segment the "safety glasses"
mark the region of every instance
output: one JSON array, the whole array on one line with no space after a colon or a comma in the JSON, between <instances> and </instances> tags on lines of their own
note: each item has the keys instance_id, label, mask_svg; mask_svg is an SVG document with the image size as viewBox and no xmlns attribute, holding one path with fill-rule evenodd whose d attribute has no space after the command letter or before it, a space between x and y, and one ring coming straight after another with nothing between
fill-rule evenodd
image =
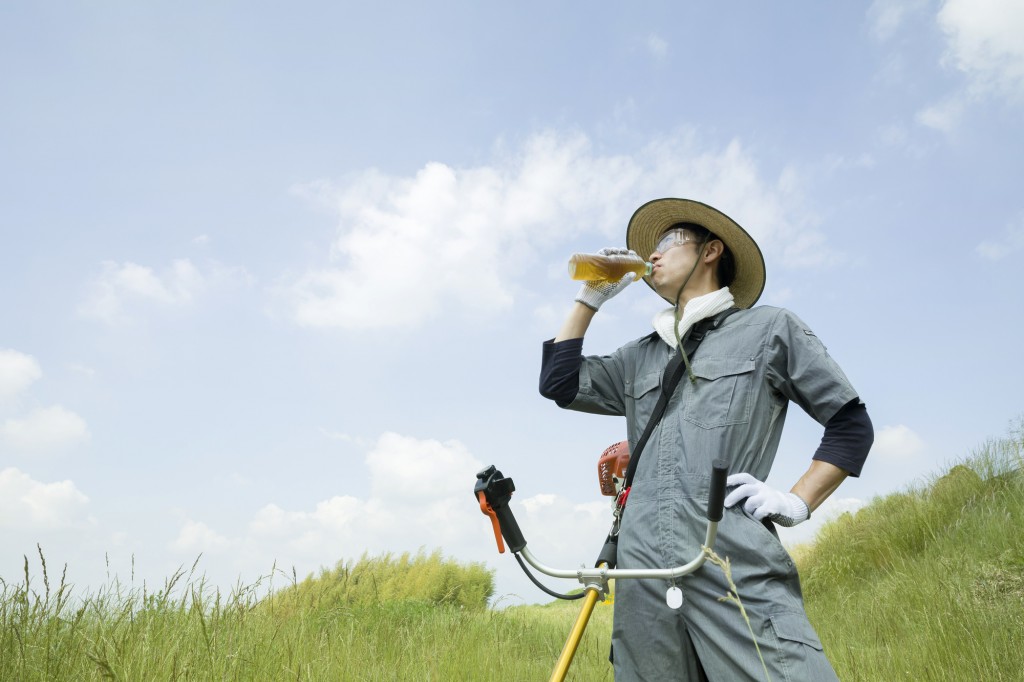
<instances>
[{"instance_id":1,"label":"safety glasses","mask_svg":"<svg viewBox=\"0 0 1024 682\"><path fill-rule=\"evenodd\" d=\"M689 242L694 242L698 241L690 237L682 230L671 230L660 239L655 248L655 252L663 255L668 250L676 246L682 245Z\"/></svg>"}]
</instances>

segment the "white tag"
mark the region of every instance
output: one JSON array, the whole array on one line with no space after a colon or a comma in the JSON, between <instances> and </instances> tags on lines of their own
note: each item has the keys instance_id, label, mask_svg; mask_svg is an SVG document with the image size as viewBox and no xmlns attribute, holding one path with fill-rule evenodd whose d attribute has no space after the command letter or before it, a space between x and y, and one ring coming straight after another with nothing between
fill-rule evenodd
<instances>
[{"instance_id":1,"label":"white tag","mask_svg":"<svg viewBox=\"0 0 1024 682\"><path fill-rule=\"evenodd\" d=\"M673 586L667 590L666 597L667 606L672 609L679 609L683 603L683 594L680 588Z\"/></svg>"}]
</instances>

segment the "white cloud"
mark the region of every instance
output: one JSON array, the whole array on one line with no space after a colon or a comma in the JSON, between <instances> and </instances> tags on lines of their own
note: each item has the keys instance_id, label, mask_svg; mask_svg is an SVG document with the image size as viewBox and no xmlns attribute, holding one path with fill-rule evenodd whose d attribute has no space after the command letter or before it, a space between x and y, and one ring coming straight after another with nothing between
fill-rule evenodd
<instances>
[{"instance_id":1,"label":"white cloud","mask_svg":"<svg viewBox=\"0 0 1024 682\"><path fill-rule=\"evenodd\" d=\"M54 530L86 527L96 522L87 515L89 500L70 480L51 483L38 482L16 468L0 469L0 526L21 531Z\"/></svg>"},{"instance_id":2,"label":"white cloud","mask_svg":"<svg viewBox=\"0 0 1024 682\"><path fill-rule=\"evenodd\" d=\"M721 149L703 149L694 133L686 131L656 139L632 155L596 155L586 135L535 134L517 152L501 154L495 165L463 169L431 162L411 177L392 177L371 170L337 185L322 181L295 188L295 194L333 205L340 215L338 235L330 250L331 263L282 283L279 291L294 321L303 326L360 329L416 326L448 309L481 315L499 315L513 305L523 285L522 273L531 266L538 252L585 233L593 237L595 248L623 240L623 226L637 206L658 195L698 198L720 208L744 225L768 251L785 244L779 260L791 266L815 265L831 257L811 219L801 207L797 188L764 181L753 158L736 139Z\"/></svg>"},{"instance_id":3,"label":"white cloud","mask_svg":"<svg viewBox=\"0 0 1024 682\"><path fill-rule=\"evenodd\" d=\"M178 536L171 545L172 549L189 554L212 553L228 548L230 543L226 537L216 532L204 523L188 520L183 525Z\"/></svg>"},{"instance_id":4,"label":"white cloud","mask_svg":"<svg viewBox=\"0 0 1024 682\"><path fill-rule=\"evenodd\" d=\"M23 419L7 419L0 426L0 440L7 449L23 453L47 452L66 448L88 440L90 435L85 420L75 413L59 405L35 410Z\"/></svg>"},{"instance_id":5,"label":"white cloud","mask_svg":"<svg viewBox=\"0 0 1024 682\"><path fill-rule=\"evenodd\" d=\"M442 442L434 440L421 440L393 433L384 433L366 459L372 477L371 494L381 499L395 498L411 506L442 497L466 494L465 480L473 481L476 474L482 467L480 462L471 455L463 444L456 440Z\"/></svg>"},{"instance_id":6,"label":"white cloud","mask_svg":"<svg viewBox=\"0 0 1024 682\"><path fill-rule=\"evenodd\" d=\"M976 252L985 259L994 261L1000 260L1017 251L1024 249L1024 212L1018 216L1016 221L1007 227L1004 231L1002 239L996 240L985 240L977 245Z\"/></svg>"},{"instance_id":7,"label":"white cloud","mask_svg":"<svg viewBox=\"0 0 1024 682\"><path fill-rule=\"evenodd\" d=\"M651 55L660 60L664 59L667 57L669 45L665 39L658 35L651 33L646 40L646 46Z\"/></svg>"},{"instance_id":8,"label":"white cloud","mask_svg":"<svg viewBox=\"0 0 1024 682\"><path fill-rule=\"evenodd\" d=\"M43 375L38 363L32 356L10 349L0 349L0 401L4 401L14 397L26 389Z\"/></svg>"},{"instance_id":9,"label":"white cloud","mask_svg":"<svg viewBox=\"0 0 1024 682\"><path fill-rule=\"evenodd\" d=\"M905 24L909 17L925 8L927 4L926 0L875 0L867 11L867 17L871 33L878 40L885 41L891 38Z\"/></svg>"},{"instance_id":10,"label":"white cloud","mask_svg":"<svg viewBox=\"0 0 1024 682\"><path fill-rule=\"evenodd\" d=\"M364 443L363 439L348 433L333 430L321 427L319 431L322 435L329 439L349 443L360 444L360 445Z\"/></svg>"},{"instance_id":11,"label":"white cloud","mask_svg":"<svg viewBox=\"0 0 1024 682\"><path fill-rule=\"evenodd\" d=\"M97 370L92 367L79 363L71 363L66 366L72 371L89 379L94 379L98 374Z\"/></svg>"},{"instance_id":12,"label":"white cloud","mask_svg":"<svg viewBox=\"0 0 1024 682\"><path fill-rule=\"evenodd\" d=\"M966 106L962 96L953 95L938 103L927 107L917 113L915 118L918 123L924 126L943 133L951 133L957 128L963 116Z\"/></svg>"},{"instance_id":13,"label":"white cloud","mask_svg":"<svg viewBox=\"0 0 1024 682\"><path fill-rule=\"evenodd\" d=\"M877 136L885 145L898 147L906 145L909 138L908 132L906 128L899 124L890 124L881 127L878 131Z\"/></svg>"},{"instance_id":14,"label":"white cloud","mask_svg":"<svg viewBox=\"0 0 1024 682\"><path fill-rule=\"evenodd\" d=\"M185 554L231 547L243 550L256 561L263 561L268 565L274 560L311 570L321 565L331 565L341 557L358 558L363 552L414 551L420 547L465 547L468 538L475 547L486 547L486 525L470 495L471 485L482 465L460 442L418 439L393 433L384 433L372 446L364 459L372 478L364 496L336 495L315 503L311 509L287 509L270 502L255 513L245 530L236 538L228 537L195 520L186 521L170 547Z\"/></svg>"},{"instance_id":15,"label":"white cloud","mask_svg":"<svg viewBox=\"0 0 1024 682\"><path fill-rule=\"evenodd\" d=\"M1024 4L1016 0L945 0L935 19L946 38L946 47L941 63L965 74L968 80L964 87L920 111L916 117L917 122L934 130L948 134L958 128L965 112L972 103L990 96L1003 97L1016 102L1024 101Z\"/></svg>"},{"instance_id":16,"label":"white cloud","mask_svg":"<svg viewBox=\"0 0 1024 682\"><path fill-rule=\"evenodd\" d=\"M592 555L598 550L612 523L611 497L587 503L574 503L562 496L551 494L537 494L513 503L524 534L543 560L559 561L563 568L577 565L584 560L592 559ZM575 538L582 538L588 544L574 547L571 542Z\"/></svg>"},{"instance_id":17,"label":"white cloud","mask_svg":"<svg viewBox=\"0 0 1024 682\"><path fill-rule=\"evenodd\" d=\"M557 308L550 304L542 304L533 309L533 319L536 325L540 328L547 329L556 328L556 325L561 322L561 315L565 312L561 308Z\"/></svg>"},{"instance_id":18,"label":"white cloud","mask_svg":"<svg viewBox=\"0 0 1024 682\"><path fill-rule=\"evenodd\" d=\"M371 527L380 528L379 520L371 517L368 510L377 505L349 496L335 496L317 503L312 511L287 511L274 504L267 505L258 511L249 525L247 542L259 546L259 551L265 552L273 546L275 558L287 558L289 562L302 561L312 559L321 565L329 565L343 553L350 557L360 555L369 548L379 551L385 547L373 541ZM391 528L391 536L399 529Z\"/></svg>"},{"instance_id":19,"label":"white cloud","mask_svg":"<svg viewBox=\"0 0 1024 682\"><path fill-rule=\"evenodd\" d=\"M243 269L229 267L214 263L201 270L188 259L178 259L159 272L149 267L130 262L118 263L109 260L102 263L101 272L89 285L87 297L78 308L78 313L84 317L100 320L109 323L121 321L128 317L128 309L133 306L156 305L167 307L186 307L215 287L249 284L251 278Z\"/></svg>"},{"instance_id":20,"label":"white cloud","mask_svg":"<svg viewBox=\"0 0 1024 682\"><path fill-rule=\"evenodd\" d=\"M938 14L937 20L948 41L946 60L970 76L974 87L978 89L1016 97L1024 96L1024 4L1016 0L946 0Z\"/></svg>"},{"instance_id":21,"label":"white cloud","mask_svg":"<svg viewBox=\"0 0 1024 682\"><path fill-rule=\"evenodd\" d=\"M910 428L902 424L895 426L886 426L877 432L871 452L873 456L888 459L904 460L919 454L925 450L925 442Z\"/></svg>"}]
</instances>

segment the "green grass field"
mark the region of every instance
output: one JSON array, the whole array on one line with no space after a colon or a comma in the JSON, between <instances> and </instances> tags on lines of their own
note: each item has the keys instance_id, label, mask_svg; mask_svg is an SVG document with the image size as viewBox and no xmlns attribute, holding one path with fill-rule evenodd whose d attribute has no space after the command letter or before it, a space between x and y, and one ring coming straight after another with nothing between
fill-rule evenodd
<instances>
[{"instance_id":1,"label":"green grass field","mask_svg":"<svg viewBox=\"0 0 1024 682\"><path fill-rule=\"evenodd\" d=\"M225 596L185 571L170 577L158 591L126 587L116 581L94 594L77 595L47 567L41 551L18 581L0 581L0 680L547 680L578 611L578 602L493 609L486 607L493 590L492 576L482 565L460 565L439 555L365 557L271 592L262 584L240 587ZM808 612L841 679L873 682L895 680L1024 680L1024 460L1024 434L1020 429L1007 438L987 443L969 459L913 489L878 499L853 515L847 514L825 527L815 544L796 551ZM607 660L612 607L598 604L568 678L588 682L613 679Z\"/></svg>"}]
</instances>

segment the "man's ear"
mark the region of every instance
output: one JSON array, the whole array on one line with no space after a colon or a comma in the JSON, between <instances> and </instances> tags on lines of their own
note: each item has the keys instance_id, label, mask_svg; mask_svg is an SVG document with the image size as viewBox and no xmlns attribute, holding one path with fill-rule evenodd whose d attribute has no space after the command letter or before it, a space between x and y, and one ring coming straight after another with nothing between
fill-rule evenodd
<instances>
[{"instance_id":1,"label":"man's ear","mask_svg":"<svg viewBox=\"0 0 1024 682\"><path fill-rule=\"evenodd\" d=\"M718 239L711 239L705 246L703 260L705 264L712 265L720 258L724 250L724 243Z\"/></svg>"}]
</instances>

